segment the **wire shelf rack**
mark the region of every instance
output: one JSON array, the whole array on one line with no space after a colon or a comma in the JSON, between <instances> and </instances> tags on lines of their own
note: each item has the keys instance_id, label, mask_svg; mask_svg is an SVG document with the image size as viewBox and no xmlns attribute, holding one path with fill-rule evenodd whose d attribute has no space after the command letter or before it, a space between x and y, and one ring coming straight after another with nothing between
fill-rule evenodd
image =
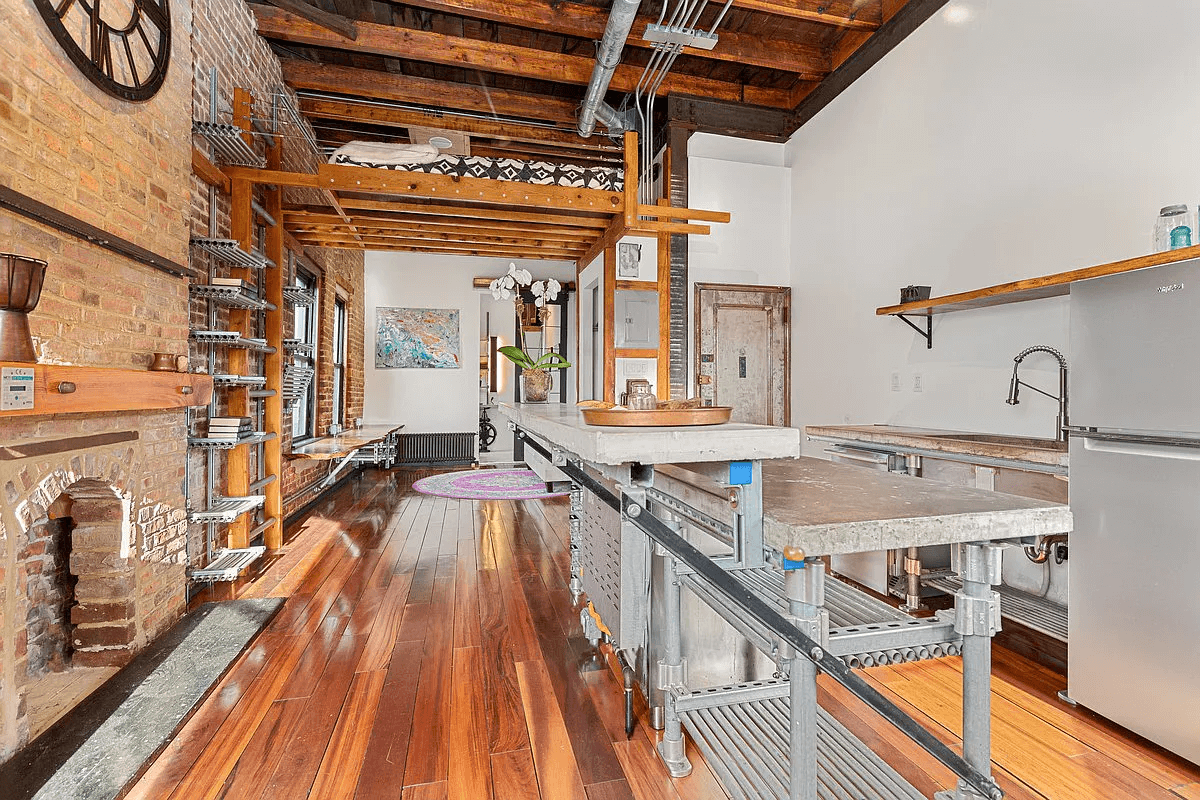
<instances>
[{"instance_id":1,"label":"wire shelf rack","mask_svg":"<svg viewBox=\"0 0 1200 800\"><path fill-rule=\"evenodd\" d=\"M204 251L216 258L229 264L240 267L252 269L262 269L266 267L276 267L275 263L264 255L257 252L248 252L241 247L237 241L233 239L198 237L191 237L190 245Z\"/></svg>"},{"instance_id":2,"label":"wire shelf rack","mask_svg":"<svg viewBox=\"0 0 1200 800\"><path fill-rule=\"evenodd\" d=\"M216 497L208 508L189 512L189 522L221 522L226 523L234 521L239 517L262 506L266 498L262 496L251 496L247 497Z\"/></svg>"},{"instance_id":3,"label":"wire shelf rack","mask_svg":"<svg viewBox=\"0 0 1200 800\"><path fill-rule=\"evenodd\" d=\"M297 339L283 339L283 346L286 353L290 355L311 358L313 357L315 348L313 343L307 342L303 342Z\"/></svg>"},{"instance_id":4,"label":"wire shelf rack","mask_svg":"<svg viewBox=\"0 0 1200 800\"><path fill-rule=\"evenodd\" d=\"M213 449L228 450L244 445L262 443L277 438L277 434L272 432L255 432L251 434L235 439L199 437L188 437L188 446Z\"/></svg>"},{"instance_id":5,"label":"wire shelf rack","mask_svg":"<svg viewBox=\"0 0 1200 800\"><path fill-rule=\"evenodd\" d=\"M213 375L214 386L225 387L245 387L260 388L265 386L266 380L265 376L250 376L219 373Z\"/></svg>"},{"instance_id":6,"label":"wire shelf rack","mask_svg":"<svg viewBox=\"0 0 1200 800\"><path fill-rule=\"evenodd\" d=\"M283 298L294 306L312 306L315 302L314 296L310 294L300 287L292 285L283 286Z\"/></svg>"},{"instance_id":7,"label":"wire shelf rack","mask_svg":"<svg viewBox=\"0 0 1200 800\"><path fill-rule=\"evenodd\" d=\"M212 145L214 154L221 163L229 165L262 168L266 166L265 158L258 155L244 137L246 131L231 124L193 120L193 132L202 136Z\"/></svg>"},{"instance_id":8,"label":"wire shelf rack","mask_svg":"<svg viewBox=\"0 0 1200 800\"><path fill-rule=\"evenodd\" d=\"M275 348L268 345L265 339L248 338L242 337L237 331L191 331L191 338L198 342L242 349L266 353L275 353Z\"/></svg>"},{"instance_id":9,"label":"wire shelf rack","mask_svg":"<svg viewBox=\"0 0 1200 800\"><path fill-rule=\"evenodd\" d=\"M188 288L193 296L205 298L224 306L232 308L240 308L254 310L275 310L275 305L251 296L242 287L202 284L193 284Z\"/></svg>"},{"instance_id":10,"label":"wire shelf rack","mask_svg":"<svg viewBox=\"0 0 1200 800\"><path fill-rule=\"evenodd\" d=\"M221 549L206 567L191 570L190 575L193 580L207 582L227 581L236 580L246 568L260 558L265 552L265 546L256 546L242 549Z\"/></svg>"}]
</instances>

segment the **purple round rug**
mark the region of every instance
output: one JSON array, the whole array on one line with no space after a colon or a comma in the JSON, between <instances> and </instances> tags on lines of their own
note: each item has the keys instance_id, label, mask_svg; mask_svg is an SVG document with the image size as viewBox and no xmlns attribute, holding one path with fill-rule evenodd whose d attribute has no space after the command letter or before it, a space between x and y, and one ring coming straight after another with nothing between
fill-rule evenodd
<instances>
[{"instance_id":1,"label":"purple round rug","mask_svg":"<svg viewBox=\"0 0 1200 800\"><path fill-rule=\"evenodd\" d=\"M459 499L483 499L502 500L535 499L559 496L565 492L546 492L546 485L535 473L528 469L514 470L482 469L440 474L424 478L414 483L412 488L422 493Z\"/></svg>"}]
</instances>

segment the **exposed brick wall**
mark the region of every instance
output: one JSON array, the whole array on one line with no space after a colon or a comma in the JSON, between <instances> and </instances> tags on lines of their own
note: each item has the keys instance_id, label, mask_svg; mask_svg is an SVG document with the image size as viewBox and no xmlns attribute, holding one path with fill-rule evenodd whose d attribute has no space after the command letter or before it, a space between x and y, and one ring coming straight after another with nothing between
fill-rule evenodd
<instances>
[{"instance_id":1,"label":"exposed brick wall","mask_svg":"<svg viewBox=\"0 0 1200 800\"><path fill-rule=\"evenodd\" d=\"M54 564L47 557L52 549L42 532L57 525L64 496L71 499L70 557L65 566L78 580L73 589L77 605L70 609L72 664L88 665L122 663L183 614L186 588L184 543L186 526L182 488L184 448L183 413L172 411L4 419L3 439L28 444L107 432L137 432L130 441L0 462L0 545L7 557L0 564L0 605L5 615L0 630L0 722L0 759L12 753L28 736L24 697L29 684L56 663L30 644L68 632L68 621L56 615L42 616L40 603L58 604L60 595L46 589L48 574L62 571L65 546L56 542ZM49 652L65 652L61 640L48 644Z\"/></svg>"},{"instance_id":2,"label":"exposed brick wall","mask_svg":"<svg viewBox=\"0 0 1200 800\"><path fill-rule=\"evenodd\" d=\"M190 120L180 112L192 93L188 35L191 25L191 4L175 2L171 4L174 32L171 63L163 88L148 102L135 105L109 96L93 85L73 66L29 0L0 0L0 64L5 65L0 72L0 183L132 241L171 260L182 263L186 258L187 181L190 170Z\"/></svg>"},{"instance_id":3,"label":"exposed brick wall","mask_svg":"<svg viewBox=\"0 0 1200 800\"><path fill-rule=\"evenodd\" d=\"M192 140L191 119L209 117L209 68L218 68L218 93L227 103L238 86L256 95L255 115L267 118L281 84L277 60L255 32L253 18L243 0L173 0L172 63L163 89L147 103L133 104L112 98L90 84L64 55L29 0L0 1L0 183L187 267L189 280L171 277L17 215L0 212L0 250L44 259L50 263L42 300L29 319L41 361L127 368L146 368L154 352L189 353L188 327L209 328L205 304L188 300L188 281L205 280L216 267L189 246L190 235L210 233L209 188L191 175ZM33 674L56 665L55 644L42 648L43 640L75 625L76 652L101 653L87 658L125 658L182 615L186 590L185 563L204 557L204 527L186 524L184 476L190 457L192 506L203 506L204 455L187 453L185 411L6 418L0 426L0 443L56 440L111 431L137 431L134 443L0 463L0 761L27 738L24 699L31 664L28 643L37 643ZM50 561L51 505L94 479L121 497L123 555L110 554L77 525L71 537L71 562L110 576L79 589L69 620L32 611L40 603L66 603L49 576L61 576L61 555ZM361 253L309 250L304 254L321 270L322 368L317 380L327 396L334 286L341 286L349 301L347 421L362 415L363 282ZM293 125L282 130L285 169L312 170L318 159ZM286 496L322 478L325 466L286 461L282 481ZM229 198L219 196L211 217L218 237L229 237ZM311 191L288 191L285 202L321 202ZM328 405L318 406L321 431L331 423ZM223 355L201 365L211 372L224 367ZM192 345L191 358L207 355Z\"/></svg>"}]
</instances>

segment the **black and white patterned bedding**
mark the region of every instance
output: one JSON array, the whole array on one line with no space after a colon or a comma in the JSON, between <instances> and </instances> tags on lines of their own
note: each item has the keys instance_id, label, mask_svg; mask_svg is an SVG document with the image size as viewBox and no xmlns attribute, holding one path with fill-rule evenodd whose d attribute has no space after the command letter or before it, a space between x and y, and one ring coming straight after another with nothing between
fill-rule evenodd
<instances>
[{"instance_id":1,"label":"black and white patterned bedding","mask_svg":"<svg viewBox=\"0 0 1200 800\"><path fill-rule=\"evenodd\" d=\"M401 164L381 164L336 154L331 163L437 174L520 182L541 185L552 185L620 192L624 188L623 170L610 167L585 167L544 162L479 157L446 156L427 163Z\"/></svg>"}]
</instances>

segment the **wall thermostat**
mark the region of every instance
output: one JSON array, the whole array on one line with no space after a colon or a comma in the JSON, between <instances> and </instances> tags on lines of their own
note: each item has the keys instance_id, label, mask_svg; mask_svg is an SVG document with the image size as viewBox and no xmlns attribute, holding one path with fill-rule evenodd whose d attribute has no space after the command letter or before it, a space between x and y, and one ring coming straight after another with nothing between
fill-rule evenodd
<instances>
[{"instance_id":1,"label":"wall thermostat","mask_svg":"<svg viewBox=\"0 0 1200 800\"><path fill-rule=\"evenodd\" d=\"M0 371L0 411L34 409L34 369L30 367L2 367Z\"/></svg>"}]
</instances>

